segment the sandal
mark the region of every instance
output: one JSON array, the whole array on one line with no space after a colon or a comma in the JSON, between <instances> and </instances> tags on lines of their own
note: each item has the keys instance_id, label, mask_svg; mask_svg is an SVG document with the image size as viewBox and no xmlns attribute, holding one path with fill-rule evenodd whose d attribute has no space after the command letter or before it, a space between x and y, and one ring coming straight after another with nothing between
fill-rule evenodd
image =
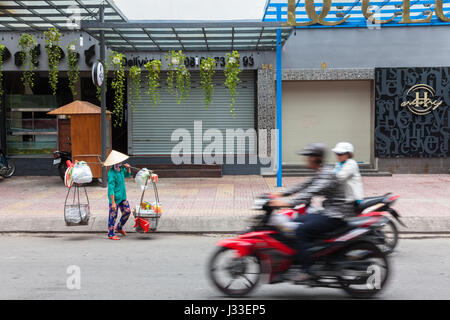
<instances>
[{"instance_id":1,"label":"sandal","mask_svg":"<svg viewBox=\"0 0 450 320\"><path fill-rule=\"evenodd\" d=\"M115 228L115 232L117 232L123 235L124 236L128 235L127 234L124 230L117 230L117 228Z\"/></svg>"}]
</instances>

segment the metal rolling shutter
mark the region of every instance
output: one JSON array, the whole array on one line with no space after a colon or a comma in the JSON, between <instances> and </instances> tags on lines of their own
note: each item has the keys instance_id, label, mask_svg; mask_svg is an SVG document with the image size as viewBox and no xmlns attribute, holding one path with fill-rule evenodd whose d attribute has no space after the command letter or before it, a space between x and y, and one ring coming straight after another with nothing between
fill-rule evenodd
<instances>
[{"instance_id":1,"label":"metal rolling shutter","mask_svg":"<svg viewBox=\"0 0 450 320\"><path fill-rule=\"evenodd\" d=\"M371 163L371 107L372 83L368 81L352 81L341 80L337 81L283 81L283 164L290 165L304 164L304 159L298 156L297 152L306 145L312 142L321 142L326 144L330 151L338 142L347 141L352 143L355 148L355 160L367 164ZM336 158L333 152L329 151L327 157L327 162L336 163Z\"/></svg>"},{"instance_id":2,"label":"metal rolling shutter","mask_svg":"<svg viewBox=\"0 0 450 320\"><path fill-rule=\"evenodd\" d=\"M176 97L167 92L166 75L162 73L160 93L160 104L155 106L150 100L147 94L146 74L142 74L141 89L141 101L133 101L135 109L129 108L129 155L169 155L178 141L172 143L171 138L174 129L183 128L190 132L192 141L191 150L194 154L194 121L202 121L203 132L211 128L219 129L222 133L225 146L225 129L255 129L255 77L253 71L243 71L240 75L241 82L238 88L235 106L235 114L233 118L230 112L230 99L228 90L225 86L225 77L223 71L217 71L214 77L214 88L213 101L207 110L205 106L199 71L193 71L191 75L191 90L188 98L181 104L177 104ZM211 142L205 141L202 150ZM239 148L240 152L226 152L229 153L242 153L243 148ZM248 147L247 141L244 153L247 153ZM133 100L132 95L129 91L128 97Z\"/></svg>"}]
</instances>

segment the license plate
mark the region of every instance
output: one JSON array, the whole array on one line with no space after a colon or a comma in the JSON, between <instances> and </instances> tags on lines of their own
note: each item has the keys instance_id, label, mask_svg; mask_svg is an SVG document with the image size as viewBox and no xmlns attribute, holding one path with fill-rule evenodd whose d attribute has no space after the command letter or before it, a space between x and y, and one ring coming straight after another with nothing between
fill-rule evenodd
<instances>
[{"instance_id":1,"label":"license plate","mask_svg":"<svg viewBox=\"0 0 450 320\"><path fill-rule=\"evenodd\" d=\"M55 159L53 162L54 165L61 163L61 158L57 158L59 159Z\"/></svg>"}]
</instances>

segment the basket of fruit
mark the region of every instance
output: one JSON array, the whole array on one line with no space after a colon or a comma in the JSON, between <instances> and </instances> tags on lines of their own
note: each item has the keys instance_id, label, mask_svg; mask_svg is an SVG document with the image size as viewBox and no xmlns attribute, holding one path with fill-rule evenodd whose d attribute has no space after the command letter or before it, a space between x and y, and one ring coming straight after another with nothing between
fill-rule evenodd
<instances>
[{"instance_id":1,"label":"basket of fruit","mask_svg":"<svg viewBox=\"0 0 450 320\"><path fill-rule=\"evenodd\" d=\"M133 214L135 218L135 225L134 225L136 232L141 233L145 233L152 232L156 231L162 212L161 204L159 198L156 183L158 180L158 176L151 171L144 168L137 173L135 180L137 184L141 187L142 191L142 195L140 201L140 205L136 206L133 211ZM152 187L154 192L155 201L152 202L144 201L145 192L148 188Z\"/></svg>"}]
</instances>

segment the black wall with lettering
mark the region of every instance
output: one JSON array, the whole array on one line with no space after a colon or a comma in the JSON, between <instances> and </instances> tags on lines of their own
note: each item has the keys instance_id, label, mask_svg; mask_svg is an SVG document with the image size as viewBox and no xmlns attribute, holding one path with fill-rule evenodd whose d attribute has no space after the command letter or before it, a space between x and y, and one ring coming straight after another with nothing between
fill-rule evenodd
<instances>
[{"instance_id":1,"label":"black wall with lettering","mask_svg":"<svg viewBox=\"0 0 450 320\"><path fill-rule=\"evenodd\" d=\"M382 158L403 157L446 157L450 155L449 149L450 127L450 67L434 68L377 68L375 72L375 155Z\"/></svg>"}]
</instances>

